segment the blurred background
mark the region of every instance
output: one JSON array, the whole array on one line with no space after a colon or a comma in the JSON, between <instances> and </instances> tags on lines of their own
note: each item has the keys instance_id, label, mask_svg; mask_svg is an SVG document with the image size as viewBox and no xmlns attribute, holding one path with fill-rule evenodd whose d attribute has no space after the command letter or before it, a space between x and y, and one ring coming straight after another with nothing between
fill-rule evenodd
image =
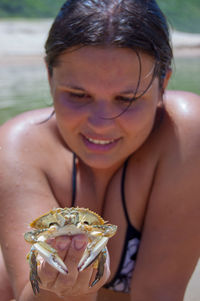
<instances>
[{"instance_id":1,"label":"blurred background","mask_svg":"<svg viewBox=\"0 0 200 301\"><path fill-rule=\"evenodd\" d=\"M43 59L44 55L43 45L47 37L48 31L51 24L59 9L65 0L0 0L0 125L7 120L20 113L29 110L49 106L53 103L52 102L49 91L46 73ZM167 17L171 30L172 43L174 51L173 76L169 85L170 89L186 90L200 94L200 0L158 0L158 3ZM200 262L189 284L184 301L200 301Z\"/></svg>"},{"instance_id":2,"label":"blurred background","mask_svg":"<svg viewBox=\"0 0 200 301\"><path fill-rule=\"evenodd\" d=\"M43 59L44 55L43 46L47 36L49 28L64 0L0 0L0 124L21 112L51 105L52 101L49 92L46 73ZM175 58L173 64L173 76L170 83L169 88L174 89L186 90L200 94L200 0L157 0L160 6L167 17L170 26Z\"/></svg>"}]
</instances>

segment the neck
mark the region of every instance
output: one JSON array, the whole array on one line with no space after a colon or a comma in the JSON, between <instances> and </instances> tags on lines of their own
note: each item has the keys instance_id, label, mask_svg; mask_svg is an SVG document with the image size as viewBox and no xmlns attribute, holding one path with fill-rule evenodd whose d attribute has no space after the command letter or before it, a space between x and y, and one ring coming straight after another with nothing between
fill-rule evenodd
<instances>
[{"instance_id":1,"label":"neck","mask_svg":"<svg viewBox=\"0 0 200 301\"><path fill-rule=\"evenodd\" d=\"M79 168L87 173L88 176L92 178L94 183L98 183L98 186L101 182L102 186L104 186L110 182L110 181L118 171L123 165L125 160L123 160L112 166L108 168L97 168L86 165L83 161L79 160Z\"/></svg>"},{"instance_id":2,"label":"neck","mask_svg":"<svg viewBox=\"0 0 200 301\"><path fill-rule=\"evenodd\" d=\"M103 207L102 201L104 201L106 196L107 190L111 181L123 165L125 160L124 160L116 165L109 168L104 169L89 167L91 166L86 165L83 161L79 160L78 162L78 166L79 174L81 178L85 178L89 184L96 201L96 203L100 203L99 204L102 209Z\"/></svg>"},{"instance_id":3,"label":"neck","mask_svg":"<svg viewBox=\"0 0 200 301\"><path fill-rule=\"evenodd\" d=\"M117 165L104 169L94 168L85 164L81 159L77 158L76 164L77 168L77 175L76 180L77 178L79 190L81 194L80 195L78 191L79 204L84 207L86 203L89 208L103 215L104 209L104 203L107 198L108 189L112 180L118 172L123 166L125 159Z\"/></svg>"}]
</instances>

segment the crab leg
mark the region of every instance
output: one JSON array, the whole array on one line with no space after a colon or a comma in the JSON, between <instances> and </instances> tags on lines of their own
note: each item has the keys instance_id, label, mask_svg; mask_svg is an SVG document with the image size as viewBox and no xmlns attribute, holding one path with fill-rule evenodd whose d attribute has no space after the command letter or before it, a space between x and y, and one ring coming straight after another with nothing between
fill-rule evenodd
<instances>
[{"instance_id":1,"label":"crab leg","mask_svg":"<svg viewBox=\"0 0 200 301\"><path fill-rule=\"evenodd\" d=\"M50 264L50 265L61 273L65 275L68 273L68 270L66 266L62 260L58 255L56 250L50 246L45 242L39 241L32 246L33 249L37 251L44 260Z\"/></svg>"},{"instance_id":2,"label":"crab leg","mask_svg":"<svg viewBox=\"0 0 200 301\"><path fill-rule=\"evenodd\" d=\"M37 254L37 251L31 249L29 255L28 253L28 257L30 268L30 280L34 294L37 295L35 294L39 293L39 283L41 283L41 281L38 275L37 270L37 262L36 258Z\"/></svg>"},{"instance_id":3,"label":"crab leg","mask_svg":"<svg viewBox=\"0 0 200 301\"><path fill-rule=\"evenodd\" d=\"M93 229L95 229L101 233L105 236L110 238L111 237L115 234L117 230L117 226L115 225L108 224L106 225L93 225ZM94 231L93 232L94 234Z\"/></svg>"},{"instance_id":4,"label":"crab leg","mask_svg":"<svg viewBox=\"0 0 200 301\"><path fill-rule=\"evenodd\" d=\"M85 251L78 265L78 269L79 271L83 271L85 269L94 262L97 258L99 254L105 247L109 239L108 237L102 237L95 245L93 249L91 250L90 251L90 246L89 244Z\"/></svg>"},{"instance_id":5,"label":"crab leg","mask_svg":"<svg viewBox=\"0 0 200 301\"><path fill-rule=\"evenodd\" d=\"M90 286L91 287L92 287L102 278L104 271L104 265L106 261L107 255L107 249L106 247L100 252L98 260L98 266L96 275L94 280Z\"/></svg>"}]
</instances>

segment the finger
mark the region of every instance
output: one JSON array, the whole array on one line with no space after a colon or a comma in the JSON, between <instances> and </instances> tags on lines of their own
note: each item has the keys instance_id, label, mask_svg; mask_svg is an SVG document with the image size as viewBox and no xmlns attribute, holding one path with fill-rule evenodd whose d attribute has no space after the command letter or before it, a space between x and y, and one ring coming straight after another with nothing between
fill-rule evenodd
<instances>
[{"instance_id":1,"label":"finger","mask_svg":"<svg viewBox=\"0 0 200 301\"><path fill-rule=\"evenodd\" d=\"M70 295L73 296L77 296L84 295L88 293L90 280L92 277L93 271L93 267L91 266L90 266L83 271L79 272L78 272L76 280L74 284L70 287L64 287L64 290L62 290L62 296ZM67 275L66 278L68 277Z\"/></svg>"},{"instance_id":2,"label":"finger","mask_svg":"<svg viewBox=\"0 0 200 301\"><path fill-rule=\"evenodd\" d=\"M66 275L59 274L56 282L55 285L57 289L65 288L65 290L72 290L72 289L76 282L79 273L77 267L80 260L87 245L88 240L86 236L82 234L77 235L72 237L72 241L69 247L66 258L65 258L64 262L68 268L69 273L65 276Z\"/></svg>"},{"instance_id":3,"label":"finger","mask_svg":"<svg viewBox=\"0 0 200 301\"><path fill-rule=\"evenodd\" d=\"M96 266L94 269L94 265L90 265L89 267L82 271L78 273L78 276L75 284L70 293L73 296L79 296L81 292L81 294L86 294L95 292L99 289L105 284L108 279L110 275L110 270L109 266L110 266L109 260L109 256L108 256L104 265L104 272L99 281L92 287L91 286L91 285L95 279L97 271L97 270ZM64 292L66 293L64 294L69 294L69 290Z\"/></svg>"},{"instance_id":4,"label":"finger","mask_svg":"<svg viewBox=\"0 0 200 301\"><path fill-rule=\"evenodd\" d=\"M52 287L57 278L59 274L59 272L53 267L44 260L43 259L38 273L40 278L42 282L42 286L44 289L44 287L48 288L48 289ZM63 261L67 253L69 247L71 243L71 241L70 237L66 236L61 236L49 241L47 241L52 247L58 251L58 255Z\"/></svg>"},{"instance_id":5,"label":"finger","mask_svg":"<svg viewBox=\"0 0 200 301\"><path fill-rule=\"evenodd\" d=\"M67 256L64 262L68 266L69 272L74 271L74 270L78 271L77 267L80 260L81 259L88 242L88 237L83 234L78 234L80 235L73 236L72 239L71 245L70 245Z\"/></svg>"}]
</instances>

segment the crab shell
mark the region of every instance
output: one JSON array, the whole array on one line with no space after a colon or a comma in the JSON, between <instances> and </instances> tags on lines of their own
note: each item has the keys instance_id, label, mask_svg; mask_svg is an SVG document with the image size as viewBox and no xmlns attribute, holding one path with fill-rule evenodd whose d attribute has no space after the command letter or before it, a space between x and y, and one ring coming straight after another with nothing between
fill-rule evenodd
<instances>
[{"instance_id":1,"label":"crab shell","mask_svg":"<svg viewBox=\"0 0 200 301\"><path fill-rule=\"evenodd\" d=\"M34 230L25 233L24 237L26 241L32 244L31 250L27 257L29 259L30 271L30 279L34 293L39 292L39 284L40 280L37 271L37 255L39 254L51 265L60 272L64 274L68 273L67 267L57 253L57 251L47 244L46 240L57 236L66 235L86 234L88 238L88 243L83 255L77 267L80 272L93 263L97 266L97 272L96 277L91 286L97 283L103 274L103 266L105 262L107 250L106 245L110 237L111 237L117 232L117 226L109 224L100 216L96 213L86 208L73 207L71 208L57 208L35 219L30 225Z\"/></svg>"},{"instance_id":2,"label":"crab shell","mask_svg":"<svg viewBox=\"0 0 200 301\"><path fill-rule=\"evenodd\" d=\"M85 208L73 207L71 208L57 208L54 210L52 210L34 220L30 225L32 228L39 229L49 228L52 224L58 224L62 227L66 224L77 224L77 222L79 222L83 224L94 225L103 225L106 223L101 216L94 212Z\"/></svg>"}]
</instances>

